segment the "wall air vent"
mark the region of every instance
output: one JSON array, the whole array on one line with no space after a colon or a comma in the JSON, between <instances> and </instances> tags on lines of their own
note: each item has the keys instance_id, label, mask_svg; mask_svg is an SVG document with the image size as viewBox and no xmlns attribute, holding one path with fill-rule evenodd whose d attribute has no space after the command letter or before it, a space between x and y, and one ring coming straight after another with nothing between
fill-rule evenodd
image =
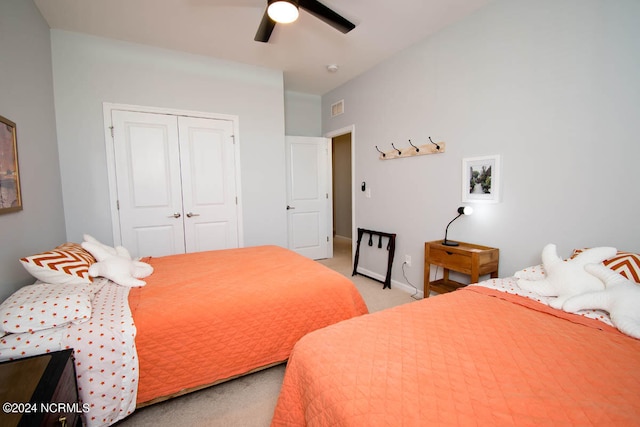
<instances>
[{"instance_id":1,"label":"wall air vent","mask_svg":"<svg viewBox=\"0 0 640 427\"><path fill-rule=\"evenodd\" d=\"M344 100L341 100L331 105L331 117L334 117L344 113Z\"/></svg>"}]
</instances>

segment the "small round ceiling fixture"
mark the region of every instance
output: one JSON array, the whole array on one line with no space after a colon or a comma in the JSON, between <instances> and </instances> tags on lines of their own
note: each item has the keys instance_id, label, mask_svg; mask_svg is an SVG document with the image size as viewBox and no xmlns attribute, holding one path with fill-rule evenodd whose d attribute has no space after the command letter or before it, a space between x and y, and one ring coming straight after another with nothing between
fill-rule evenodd
<instances>
[{"instance_id":1,"label":"small round ceiling fixture","mask_svg":"<svg viewBox=\"0 0 640 427\"><path fill-rule=\"evenodd\" d=\"M327 71L331 73L334 73L338 71L339 67L337 64L329 64L331 65L327 65Z\"/></svg>"}]
</instances>

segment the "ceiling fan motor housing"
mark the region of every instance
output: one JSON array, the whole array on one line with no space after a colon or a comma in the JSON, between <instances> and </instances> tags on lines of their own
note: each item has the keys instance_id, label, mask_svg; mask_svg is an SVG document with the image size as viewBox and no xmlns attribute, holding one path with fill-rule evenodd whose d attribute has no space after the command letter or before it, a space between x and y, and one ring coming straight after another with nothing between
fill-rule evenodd
<instances>
[{"instance_id":1,"label":"ceiling fan motor housing","mask_svg":"<svg viewBox=\"0 0 640 427\"><path fill-rule=\"evenodd\" d=\"M341 32L345 34L354 29L356 25L326 6L321 3L317 0L268 0L266 9L254 39L256 41L266 43L269 39L277 22L292 22L297 18L299 7L324 22ZM279 5L290 10L295 17L287 21L283 21L272 17L271 9Z\"/></svg>"},{"instance_id":2,"label":"ceiling fan motor housing","mask_svg":"<svg viewBox=\"0 0 640 427\"><path fill-rule=\"evenodd\" d=\"M267 12L270 18L276 22L281 23L289 23L293 22L297 19L299 15L298 8L298 0L268 0Z\"/></svg>"}]
</instances>

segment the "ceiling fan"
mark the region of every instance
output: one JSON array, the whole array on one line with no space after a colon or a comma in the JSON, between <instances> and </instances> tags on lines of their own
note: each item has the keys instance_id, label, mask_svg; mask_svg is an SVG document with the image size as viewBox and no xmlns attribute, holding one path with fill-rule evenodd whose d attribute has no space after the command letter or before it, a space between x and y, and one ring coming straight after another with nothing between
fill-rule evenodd
<instances>
[{"instance_id":1,"label":"ceiling fan","mask_svg":"<svg viewBox=\"0 0 640 427\"><path fill-rule=\"evenodd\" d=\"M356 25L351 22L318 1L316 0L268 0L268 5L265 11L256 34L254 40L260 42L268 42L276 23L287 23L295 21L298 16L298 8L301 8L321 20L345 34L354 29Z\"/></svg>"}]
</instances>

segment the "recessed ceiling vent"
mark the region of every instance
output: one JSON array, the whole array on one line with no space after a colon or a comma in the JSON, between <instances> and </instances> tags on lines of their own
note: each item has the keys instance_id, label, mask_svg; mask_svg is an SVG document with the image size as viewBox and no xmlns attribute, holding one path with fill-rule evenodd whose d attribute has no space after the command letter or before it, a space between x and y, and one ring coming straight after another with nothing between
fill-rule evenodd
<instances>
[{"instance_id":1,"label":"recessed ceiling vent","mask_svg":"<svg viewBox=\"0 0 640 427\"><path fill-rule=\"evenodd\" d=\"M331 117L334 117L344 113L344 100L341 100L331 105Z\"/></svg>"}]
</instances>

